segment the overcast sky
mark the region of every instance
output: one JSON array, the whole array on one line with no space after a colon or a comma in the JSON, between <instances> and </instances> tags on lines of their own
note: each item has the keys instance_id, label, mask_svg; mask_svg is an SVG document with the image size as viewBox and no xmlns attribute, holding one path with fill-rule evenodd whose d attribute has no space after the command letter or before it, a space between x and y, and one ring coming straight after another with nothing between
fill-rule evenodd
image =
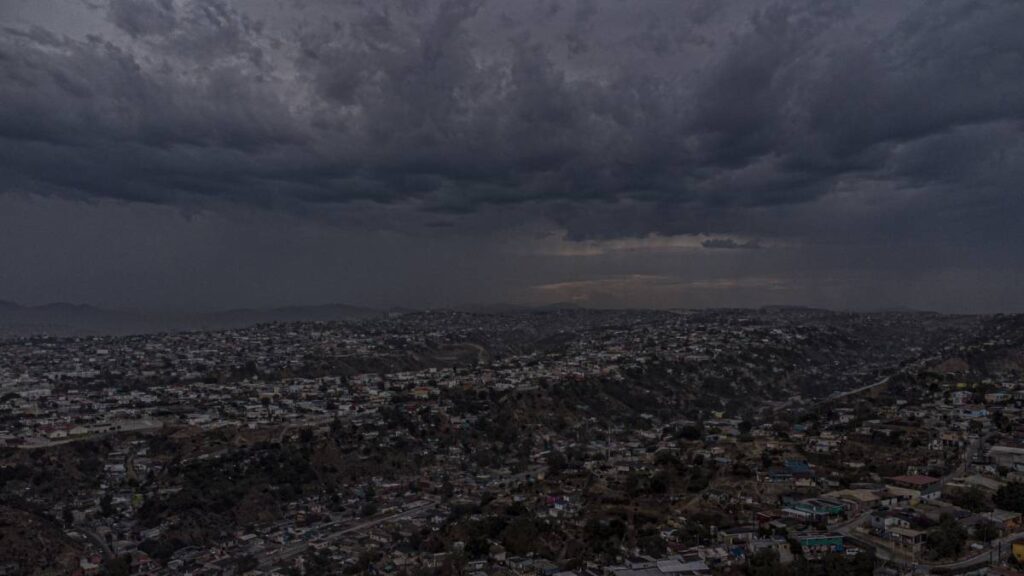
<instances>
[{"instance_id":1,"label":"overcast sky","mask_svg":"<svg viewBox=\"0 0 1024 576\"><path fill-rule=\"evenodd\" d=\"M488 0L0 0L0 298L31 304L65 300L117 308L192 309L340 302L362 305L432 307L501 302L536 304L570 301L592 306L689 307L800 304L847 309L906 307L952 311L1024 311L1024 3L1017 0Z\"/></svg>"}]
</instances>

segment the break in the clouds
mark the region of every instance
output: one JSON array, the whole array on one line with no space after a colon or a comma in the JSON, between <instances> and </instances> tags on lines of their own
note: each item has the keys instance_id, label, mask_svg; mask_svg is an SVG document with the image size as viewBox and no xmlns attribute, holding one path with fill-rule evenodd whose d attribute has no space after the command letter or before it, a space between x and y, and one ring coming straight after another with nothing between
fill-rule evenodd
<instances>
[{"instance_id":1,"label":"break in the clouds","mask_svg":"<svg viewBox=\"0 0 1024 576\"><path fill-rule=\"evenodd\" d=\"M643 304L644 278L660 277L657 305L764 303L755 286L771 285L770 298L840 306L874 304L858 297L866 285L884 304L954 306L975 293L967 308L1022 307L1024 298L1003 290L1024 270L1020 221L1024 218L1024 4L1015 0L667 1L578 0L317 1L137 0L5 0L0 11L0 185L13 202L77 203L123 216L132 206L156 205L168 219L184 218L179 238L160 250L190 245L189 215L208 213L232 221L253 210L289 229L323 228L326 243L340 234L364 239L383 233L415 246L427 237L439 243L439 261L484 262L555 237L558 255L541 249L514 274L488 263L489 276L508 278L499 296L526 299L572 285L574 298L593 286L615 285L621 304ZM253 299L329 298L337 284L328 289L252 295ZM449 282L470 297L477 275L454 270ZM40 239L28 232L5 240L14 252ZM356 299L380 291L368 280L362 292L340 293ZM316 261L306 271L310 284L329 261ZM948 301L928 283L941 280L949 291ZM673 251L651 238L679 238ZM221 291L229 276L209 278ZM12 270L7 277L33 274L30 268ZM239 241L239 259L253 257ZM103 291L100 282L82 294Z\"/></svg>"}]
</instances>

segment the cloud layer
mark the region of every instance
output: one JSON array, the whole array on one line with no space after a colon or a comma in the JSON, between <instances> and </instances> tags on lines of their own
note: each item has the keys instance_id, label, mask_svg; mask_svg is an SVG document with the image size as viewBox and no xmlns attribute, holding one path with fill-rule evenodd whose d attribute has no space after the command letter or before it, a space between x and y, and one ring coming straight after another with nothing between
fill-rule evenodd
<instances>
[{"instance_id":1,"label":"cloud layer","mask_svg":"<svg viewBox=\"0 0 1024 576\"><path fill-rule=\"evenodd\" d=\"M1014 0L870 0L757 2L580 0L576 2L455 0L362 2L182 0L86 0L80 18L57 18L60 4L15 2L0 38L0 191L95 201L109 199L202 211L256 208L371 230L422 227L440 234L479 234L501 220L514 219L551 226L572 242L703 234L703 248L763 254L773 245L833 247L848 255L871 254L881 244L942 246L1018 270L1024 178L1024 4Z\"/></svg>"}]
</instances>

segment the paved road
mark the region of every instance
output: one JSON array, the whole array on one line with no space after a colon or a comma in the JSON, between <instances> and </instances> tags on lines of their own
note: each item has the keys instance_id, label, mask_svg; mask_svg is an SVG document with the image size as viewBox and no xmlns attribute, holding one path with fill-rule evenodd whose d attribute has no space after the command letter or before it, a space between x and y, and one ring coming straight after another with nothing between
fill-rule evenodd
<instances>
[{"instance_id":1,"label":"paved road","mask_svg":"<svg viewBox=\"0 0 1024 576\"><path fill-rule=\"evenodd\" d=\"M843 523L837 525L830 529L833 531L847 535L854 529L862 524L866 519L870 517L872 511L869 510L862 513L858 516Z\"/></svg>"},{"instance_id":2,"label":"paved road","mask_svg":"<svg viewBox=\"0 0 1024 576\"><path fill-rule=\"evenodd\" d=\"M26 438L25 443L16 445L17 448L27 450L53 447L83 441L91 441L114 435L135 433L140 432L146 432L163 428L163 422L157 419L148 418L136 421L131 423L130 427L119 430L113 430L102 432L97 432L56 440L40 437Z\"/></svg>"},{"instance_id":3,"label":"paved road","mask_svg":"<svg viewBox=\"0 0 1024 576\"><path fill-rule=\"evenodd\" d=\"M876 555L881 559L905 566L953 572L987 564L994 560L999 561L1005 559L1010 553L1012 542L1024 536L1024 532L1014 533L992 542L989 548L969 557L950 563L933 563L916 562L912 556L900 550L891 549L882 539L870 538L855 531L870 515L870 510L845 523L835 526L833 530L854 541L869 545L876 551ZM940 479L940 483L944 488L948 481L966 472L966 467L980 448L981 442L980 436L977 440L968 444L965 448L961 462L955 469Z\"/></svg>"},{"instance_id":4,"label":"paved road","mask_svg":"<svg viewBox=\"0 0 1024 576\"><path fill-rule=\"evenodd\" d=\"M974 461L975 456L982 446L982 437L980 433L974 441L968 443L965 447L962 455L960 464L952 471L948 474L942 477L940 481L940 485L944 490L947 483L955 477L965 475L967 471L967 467L969 463Z\"/></svg>"},{"instance_id":5,"label":"paved road","mask_svg":"<svg viewBox=\"0 0 1024 576\"><path fill-rule=\"evenodd\" d=\"M78 524L73 527L85 536L100 548L105 559L113 558L113 552L104 538L102 538L89 527L82 524Z\"/></svg>"},{"instance_id":6,"label":"paved road","mask_svg":"<svg viewBox=\"0 0 1024 576\"><path fill-rule=\"evenodd\" d=\"M869 516L870 512L866 512L855 519L833 529L856 543L869 546L875 550L876 555L879 559L906 567L931 571L938 570L943 573L962 571L975 567L979 567L1004 560L1010 555L1013 542L1024 537L1024 532L1017 532L993 541L988 548L970 556L954 562L937 563L923 562L917 562L911 555L899 550L895 550L887 546L883 541L855 532L856 528Z\"/></svg>"},{"instance_id":7,"label":"paved road","mask_svg":"<svg viewBox=\"0 0 1024 576\"><path fill-rule=\"evenodd\" d=\"M345 535L366 530L380 524L410 517L420 513L437 507L438 503L434 501L427 501L413 508L393 514L362 521L351 526L341 527L346 523L338 521L329 523L317 528L316 532L324 535L321 541L328 543L333 543ZM309 546L311 540L317 538L315 536L285 545L257 556L261 567L266 567L278 562L288 560L304 553Z\"/></svg>"},{"instance_id":8,"label":"paved road","mask_svg":"<svg viewBox=\"0 0 1024 576\"><path fill-rule=\"evenodd\" d=\"M816 405L822 405L866 392L885 385L896 375L904 372L911 367L919 369L926 364L937 360L939 357L934 357L923 358L909 363L896 369L894 373L884 377L873 383L821 399L814 403Z\"/></svg>"},{"instance_id":9,"label":"paved road","mask_svg":"<svg viewBox=\"0 0 1024 576\"><path fill-rule=\"evenodd\" d=\"M944 571L954 571L988 564L993 561L997 562L1006 559L1009 555L1011 551L1013 542L1024 536L1024 532L1017 532L996 540L992 542L989 548L973 556L955 562L942 564L928 564L927 566L932 569L940 569Z\"/></svg>"},{"instance_id":10,"label":"paved road","mask_svg":"<svg viewBox=\"0 0 1024 576\"><path fill-rule=\"evenodd\" d=\"M126 455L124 464L126 472L126 476L129 480L134 481L138 481L137 475L134 464L135 453L135 449L131 449Z\"/></svg>"}]
</instances>

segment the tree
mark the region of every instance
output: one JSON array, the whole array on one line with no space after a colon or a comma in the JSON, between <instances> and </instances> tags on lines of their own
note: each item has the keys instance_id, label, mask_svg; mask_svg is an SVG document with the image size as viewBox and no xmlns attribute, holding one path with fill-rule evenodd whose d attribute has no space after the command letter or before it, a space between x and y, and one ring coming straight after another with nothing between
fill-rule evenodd
<instances>
[{"instance_id":1,"label":"tree","mask_svg":"<svg viewBox=\"0 0 1024 576\"><path fill-rule=\"evenodd\" d=\"M687 490L692 493L701 492L709 486L711 478L711 473L703 468L694 468L691 476L687 485Z\"/></svg>"},{"instance_id":2,"label":"tree","mask_svg":"<svg viewBox=\"0 0 1024 576\"><path fill-rule=\"evenodd\" d=\"M334 416L331 421L329 426L330 432L331 437L336 438L340 438L344 432L344 426L340 419L336 416Z\"/></svg>"},{"instance_id":3,"label":"tree","mask_svg":"<svg viewBox=\"0 0 1024 576\"><path fill-rule=\"evenodd\" d=\"M304 564L305 572L305 576L327 576L334 573L331 568L333 568L331 560L321 551L315 551L306 555Z\"/></svg>"},{"instance_id":4,"label":"tree","mask_svg":"<svg viewBox=\"0 0 1024 576\"><path fill-rule=\"evenodd\" d=\"M371 501L364 503L360 510L360 517L368 517L372 516L378 512L378 508L375 502Z\"/></svg>"},{"instance_id":5,"label":"tree","mask_svg":"<svg viewBox=\"0 0 1024 576\"><path fill-rule=\"evenodd\" d=\"M998 489L992 500L999 508L1016 512L1024 512L1024 483L1016 482L1009 482Z\"/></svg>"},{"instance_id":6,"label":"tree","mask_svg":"<svg viewBox=\"0 0 1024 576\"><path fill-rule=\"evenodd\" d=\"M667 492L670 484L670 480L667 473L662 470L653 474L648 483L648 491L653 494L663 494Z\"/></svg>"},{"instance_id":7,"label":"tree","mask_svg":"<svg viewBox=\"0 0 1024 576\"><path fill-rule=\"evenodd\" d=\"M236 558L235 565L236 573L241 574L254 570L259 567L259 562L255 557L249 554Z\"/></svg>"},{"instance_id":8,"label":"tree","mask_svg":"<svg viewBox=\"0 0 1024 576\"><path fill-rule=\"evenodd\" d=\"M984 542L990 542L1000 536L1000 529L993 522L983 522L974 527L973 534L975 539Z\"/></svg>"},{"instance_id":9,"label":"tree","mask_svg":"<svg viewBox=\"0 0 1024 576\"><path fill-rule=\"evenodd\" d=\"M106 574L110 576L127 576L131 574L131 560L130 556L119 556L107 560L104 564Z\"/></svg>"},{"instance_id":10,"label":"tree","mask_svg":"<svg viewBox=\"0 0 1024 576\"><path fill-rule=\"evenodd\" d=\"M957 557L963 552L967 537L967 531L949 514L943 514L938 525L927 534L927 547L938 557Z\"/></svg>"},{"instance_id":11,"label":"tree","mask_svg":"<svg viewBox=\"0 0 1024 576\"><path fill-rule=\"evenodd\" d=\"M783 576L785 573L785 569L780 562L779 555L775 550L768 548L764 548L749 556L743 572L749 576Z\"/></svg>"},{"instance_id":12,"label":"tree","mask_svg":"<svg viewBox=\"0 0 1024 576\"><path fill-rule=\"evenodd\" d=\"M835 553L830 553L826 555L823 561L824 574L831 576L871 576L874 571L874 559L870 553L862 552L851 558L841 554Z\"/></svg>"},{"instance_id":13,"label":"tree","mask_svg":"<svg viewBox=\"0 0 1024 576\"><path fill-rule=\"evenodd\" d=\"M702 430L698 426L692 425L686 425L681 428L678 433L679 438L692 441L700 440L702 436Z\"/></svg>"},{"instance_id":14,"label":"tree","mask_svg":"<svg viewBox=\"0 0 1024 576\"><path fill-rule=\"evenodd\" d=\"M685 470L685 465L682 463L674 452L667 450L660 450L655 455L655 464L664 468L670 467L680 471Z\"/></svg>"},{"instance_id":15,"label":"tree","mask_svg":"<svg viewBox=\"0 0 1024 576\"><path fill-rule=\"evenodd\" d=\"M988 511L992 509L983 491L979 488L975 486L967 489L950 491L948 498L954 504L962 508L975 512L979 512Z\"/></svg>"},{"instance_id":16,"label":"tree","mask_svg":"<svg viewBox=\"0 0 1024 576\"><path fill-rule=\"evenodd\" d=\"M559 475L566 465L567 461L565 457L560 451L552 450L547 454L546 459L548 474L551 476L555 476Z\"/></svg>"},{"instance_id":17,"label":"tree","mask_svg":"<svg viewBox=\"0 0 1024 576\"><path fill-rule=\"evenodd\" d=\"M505 529L502 535L502 541L507 550L512 554L521 555L533 552L540 532L536 523L533 518L527 515L521 515L512 520Z\"/></svg>"},{"instance_id":18,"label":"tree","mask_svg":"<svg viewBox=\"0 0 1024 576\"><path fill-rule=\"evenodd\" d=\"M637 545L641 552L647 555L656 557L663 556L667 551L667 544L658 533L655 533L650 535L639 538L637 542Z\"/></svg>"},{"instance_id":19,"label":"tree","mask_svg":"<svg viewBox=\"0 0 1024 576\"><path fill-rule=\"evenodd\" d=\"M109 516L113 514L112 495L106 492L100 499L99 503L102 516Z\"/></svg>"},{"instance_id":20,"label":"tree","mask_svg":"<svg viewBox=\"0 0 1024 576\"><path fill-rule=\"evenodd\" d=\"M626 534L627 528L625 524L621 519L616 517L609 520L590 519L584 527L584 540L592 552L612 556L618 553L622 540Z\"/></svg>"}]
</instances>

